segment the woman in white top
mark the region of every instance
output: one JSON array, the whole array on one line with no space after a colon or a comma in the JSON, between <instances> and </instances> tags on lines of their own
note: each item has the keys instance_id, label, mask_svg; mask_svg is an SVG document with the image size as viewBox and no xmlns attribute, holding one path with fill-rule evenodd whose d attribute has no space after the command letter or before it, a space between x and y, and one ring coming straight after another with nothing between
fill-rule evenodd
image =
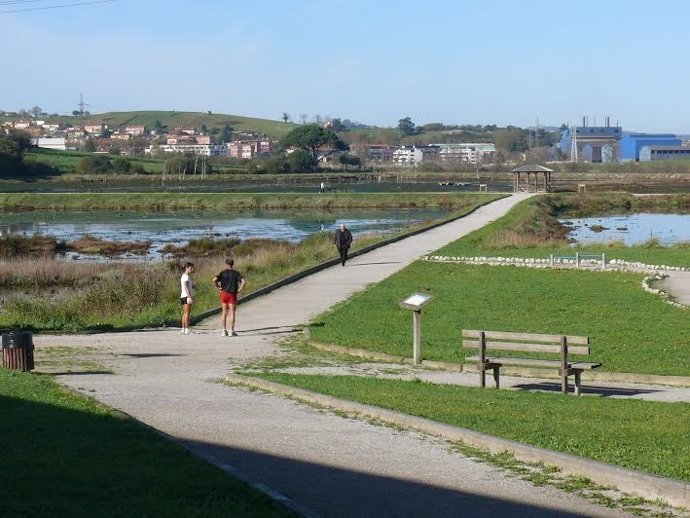
<instances>
[{"instance_id":1,"label":"woman in white top","mask_svg":"<svg viewBox=\"0 0 690 518\"><path fill-rule=\"evenodd\" d=\"M190 326L190 317L191 307L193 303L193 281L191 275L194 270L194 265L188 261L184 266L184 270L180 279L181 289L180 300L182 307L182 334L192 334L189 328Z\"/></svg>"}]
</instances>

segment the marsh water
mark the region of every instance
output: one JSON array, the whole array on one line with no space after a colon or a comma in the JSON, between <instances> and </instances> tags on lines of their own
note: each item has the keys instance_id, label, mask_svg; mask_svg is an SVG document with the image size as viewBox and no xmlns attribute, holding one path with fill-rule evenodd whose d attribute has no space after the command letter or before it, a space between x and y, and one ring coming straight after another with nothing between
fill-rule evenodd
<instances>
[{"instance_id":1,"label":"marsh water","mask_svg":"<svg viewBox=\"0 0 690 518\"><path fill-rule=\"evenodd\" d=\"M298 242L310 235L320 232L333 232L340 223L345 223L355 235L366 233L385 233L397 231L407 226L439 218L448 213L442 210L370 210L362 211L345 210L329 212L238 212L225 214L189 212L167 213L115 212L47 212L39 211L4 214L0 223L0 235L44 235L53 236L59 240L72 241L88 235L110 241L130 242L135 241L151 241L148 258L160 257L161 249L168 244L183 245L192 240L205 237L246 239L255 238L266 238Z\"/></svg>"},{"instance_id":2,"label":"marsh water","mask_svg":"<svg viewBox=\"0 0 690 518\"><path fill-rule=\"evenodd\" d=\"M574 239L577 244L592 244L596 243L621 242L628 246L641 244L654 240L665 246L669 246L682 242L690 242L690 214L663 214L639 213L637 214L589 217L585 218L573 218L560 221L572 227L569 237Z\"/></svg>"}]
</instances>

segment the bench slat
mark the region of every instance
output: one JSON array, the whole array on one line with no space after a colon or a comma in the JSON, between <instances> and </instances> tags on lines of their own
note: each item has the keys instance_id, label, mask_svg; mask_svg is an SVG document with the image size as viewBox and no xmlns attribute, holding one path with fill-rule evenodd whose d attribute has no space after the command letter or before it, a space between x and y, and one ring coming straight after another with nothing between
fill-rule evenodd
<instances>
[{"instance_id":1,"label":"bench slat","mask_svg":"<svg viewBox=\"0 0 690 518\"><path fill-rule=\"evenodd\" d=\"M541 342L555 344L560 344L561 339L561 335L534 334L532 333L517 333L494 331L484 331L486 339L503 340L519 340ZM581 336L566 336L569 345L589 345L589 338ZM462 330L462 337L467 338L479 338L481 330Z\"/></svg>"},{"instance_id":2,"label":"bench slat","mask_svg":"<svg viewBox=\"0 0 690 518\"><path fill-rule=\"evenodd\" d=\"M601 362L573 362L575 363L571 363L571 368L577 369L590 370L603 366Z\"/></svg>"},{"instance_id":3,"label":"bench slat","mask_svg":"<svg viewBox=\"0 0 690 518\"><path fill-rule=\"evenodd\" d=\"M491 357L487 356L486 361L490 363L494 363L504 365L529 366L533 367L556 368L560 368L561 364L560 360L549 360L528 358L496 357ZM480 358L476 355L471 357L466 357L465 360L471 362L480 362Z\"/></svg>"},{"instance_id":4,"label":"bench slat","mask_svg":"<svg viewBox=\"0 0 690 518\"><path fill-rule=\"evenodd\" d=\"M486 341L486 350L496 350L549 353L560 354L560 345L535 344L521 343L502 342ZM568 346L568 354L590 355L590 348L585 346ZM475 349L480 349L480 341L463 340L462 344L464 348Z\"/></svg>"}]
</instances>

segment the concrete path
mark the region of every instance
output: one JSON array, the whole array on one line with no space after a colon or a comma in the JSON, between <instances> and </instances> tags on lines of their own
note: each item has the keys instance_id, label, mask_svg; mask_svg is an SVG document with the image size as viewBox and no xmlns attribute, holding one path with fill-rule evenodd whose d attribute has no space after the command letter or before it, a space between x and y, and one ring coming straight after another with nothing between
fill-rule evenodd
<instances>
[{"instance_id":1,"label":"concrete path","mask_svg":"<svg viewBox=\"0 0 690 518\"><path fill-rule=\"evenodd\" d=\"M671 299L686 306L690 306L690 272L674 271L662 272L669 276L664 279L654 282L653 286L668 293Z\"/></svg>"},{"instance_id":2,"label":"concrete path","mask_svg":"<svg viewBox=\"0 0 690 518\"><path fill-rule=\"evenodd\" d=\"M357 257L344 267L333 267L239 307L239 338L220 337L215 316L197 327L197 335L184 336L174 329L149 330L131 333L69 336L36 336L38 353L56 345L83 348L113 373L66 373L57 377L61 382L162 431L220 467L289 499L304 516L627 516L551 487L535 487L489 465L478 463L450 450L447 444L415 434L343 418L272 395L251 392L218 384L232 362L277 354L279 341L290 333L294 325L303 323L370 284L381 280L428 253L502 216L525 196L514 196L494 202L463 219Z\"/></svg>"},{"instance_id":3,"label":"concrete path","mask_svg":"<svg viewBox=\"0 0 690 518\"><path fill-rule=\"evenodd\" d=\"M477 372L454 372L397 363L367 363L363 359L363 363L344 365L305 367L293 367L275 370L291 374L320 375L341 375L367 377L375 377L379 379L420 380L435 384L477 387L479 382ZM582 393L583 397L589 396L619 399L636 399L669 403L685 402L690 404L690 387L681 387L650 384L595 381L583 380ZM557 393L561 391L560 380L521 377L501 375L500 384L502 390L512 389L551 392ZM493 387L493 379L487 375L487 387ZM572 393L573 388L571 379L569 389Z\"/></svg>"}]
</instances>

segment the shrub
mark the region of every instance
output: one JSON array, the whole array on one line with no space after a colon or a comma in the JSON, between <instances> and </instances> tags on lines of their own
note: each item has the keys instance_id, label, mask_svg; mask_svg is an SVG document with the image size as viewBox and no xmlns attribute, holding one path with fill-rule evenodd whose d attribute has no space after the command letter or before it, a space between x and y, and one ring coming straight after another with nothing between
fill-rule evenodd
<instances>
[{"instance_id":1,"label":"shrub","mask_svg":"<svg viewBox=\"0 0 690 518\"><path fill-rule=\"evenodd\" d=\"M118 157L112 160L112 167L116 172L121 173L125 173L130 172L131 168L131 162L127 159L122 157ZM119 154L119 149L118 152Z\"/></svg>"},{"instance_id":2,"label":"shrub","mask_svg":"<svg viewBox=\"0 0 690 518\"><path fill-rule=\"evenodd\" d=\"M77 166L78 171L83 174L104 174L111 169L111 162L109 157L104 155L95 155L82 158L78 163Z\"/></svg>"}]
</instances>

